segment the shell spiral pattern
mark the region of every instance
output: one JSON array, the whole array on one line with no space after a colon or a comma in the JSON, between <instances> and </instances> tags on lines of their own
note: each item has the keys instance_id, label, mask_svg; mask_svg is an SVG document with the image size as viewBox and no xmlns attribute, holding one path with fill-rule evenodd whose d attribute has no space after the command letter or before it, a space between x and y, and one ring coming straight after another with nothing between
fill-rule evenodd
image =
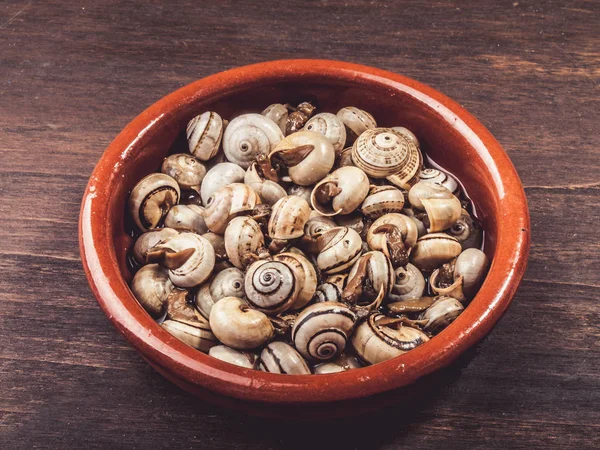
<instances>
[{"instance_id":1,"label":"shell spiral pattern","mask_svg":"<svg viewBox=\"0 0 600 450\"><path fill-rule=\"evenodd\" d=\"M296 299L298 295L300 287L296 280L293 270L285 263L281 261L272 261L260 260L249 266L245 278L245 289L248 301L256 309L270 315L274 315L284 311L290 307Z\"/></svg>"}]
</instances>

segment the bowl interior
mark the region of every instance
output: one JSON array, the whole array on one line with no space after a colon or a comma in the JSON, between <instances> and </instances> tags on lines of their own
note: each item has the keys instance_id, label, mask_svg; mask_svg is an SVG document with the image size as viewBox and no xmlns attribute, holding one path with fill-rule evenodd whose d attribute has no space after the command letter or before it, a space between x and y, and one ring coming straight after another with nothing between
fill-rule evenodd
<instances>
[{"instance_id":1,"label":"bowl interior","mask_svg":"<svg viewBox=\"0 0 600 450\"><path fill-rule=\"evenodd\" d=\"M403 126L416 133L425 155L443 168L456 176L473 202L475 211L485 230L484 250L492 261L495 249L496 224L494 214L496 198L492 174L480 169L486 163L461 132L450 123L440 120L438 112L420 100L405 92L390 92L389 87L370 83L336 81L300 78L283 81L269 80L250 86L239 86L212 98L199 97L197 101L171 112L169 119L162 127L155 129L147 141L135 154L135 161L129 164L125 181L113 197L113 201L123 206L115 209L117 213L112 217L114 249L122 274L127 281L132 276L126 263L128 249L134 243L128 232L131 228L126 207L128 193L143 176L159 170L163 158L169 154L188 151L185 130L187 122L196 115L208 110L216 111L225 119L230 120L240 114L251 112L259 112L271 103L287 103L296 104L307 99L317 103L319 112L336 112L344 106L355 106L366 110L374 116L379 126Z\"/></svg>"}]
</instances>

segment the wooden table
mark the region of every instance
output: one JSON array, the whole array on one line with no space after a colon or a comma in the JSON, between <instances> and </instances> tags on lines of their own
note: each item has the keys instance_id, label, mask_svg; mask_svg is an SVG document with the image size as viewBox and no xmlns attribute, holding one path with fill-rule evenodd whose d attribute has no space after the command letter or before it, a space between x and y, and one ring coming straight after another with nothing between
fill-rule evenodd
<instances>
[{"instance_id":1,"label":"wooden table","mask_svg":"<svg viewBox=\"0 0 600 450\"><path fill-rule=\"evenodd\" d=\"M600 448L600 138L600 3L591 1L367 2L358 0L297 2L103 1L7 1L0 3L0 247L0 449L44 447L73 448L319 448ZM162 96L198 78L239 65L290 57L341 59L376 66L413 77L449 95L475 114L505 147L520 174L530 202L533 236L529 269L512 307L460 375L411 414L400 414L393 408L361 418L312 425L278 424L242 417L190 398L151 369L111 326L90 293L81 266L77 241L78 206L89 175L106 146L133 117Z\"/></svg>"}]
</instances>

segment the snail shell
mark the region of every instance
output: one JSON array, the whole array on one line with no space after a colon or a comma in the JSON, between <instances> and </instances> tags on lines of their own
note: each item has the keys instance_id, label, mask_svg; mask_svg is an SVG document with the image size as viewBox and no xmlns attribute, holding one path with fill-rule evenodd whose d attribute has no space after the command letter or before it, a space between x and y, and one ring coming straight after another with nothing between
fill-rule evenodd
<instances>
[{"instance_id":1,"label":"snail shell","mask_svg":"<svg viewBox=\"0 0 600 450\"><path fill-rule=\"evenodd\" d=\"M286 125L288 117L288 109L282 104L275 103L270 105L263 110L261 114L276 123L279 127L284 135L286 131Z\"/></svg>"},{"instance_id":2,"label":"snail shell","mask_svg":"<svg viewBox=\"0 0 600 450\"><path fill-rule=\"evenodd\" d=\"M343 150L346 140L346 129L341 119L332 113L318 113L307 121L303 129L303 130L315 132L322 134L330 141L333 146L335 153L338 154Z\"/></svg>"},{"instance_id":3,"label":"snail shell","mask_svg":"<svg viewBox=\"0 0 600 450\"><path fill-rule=\"evenodd\" d=\"M398 267L395 271L395 281L388 298L390 302L397 302L422 297L425 287L425 280L423 274L412 264L408 263L405 267Z\"/></svg>"},{"instance_id":4,"label":"snail shell","mask_svg":"<svg viewBox=\"0 0 600 450\"><path fill-rule=\"evenodd\" d=\"M243 216L232 219L227 226L225 233L225 245L227 256L232 264L240 269L244 269L250 261L249 256L257 255L260 249L265 246L264 236L258 223L250 217Z\"/></svg>"},{"instance_id":5,"label":"snail shell","mask_svg":"<svg viewBox=\"0 0 600 450\"><path fill-rule=\"evenodd\" d=\"M343 353L334 359L328 362L318 365L314 367L314 374L322 374L337 373L347 371L353 369L360 368L363 366L360 362L356 357L352 356Z\"/></svg>"},{"instance_id":6,"label":"snail shell","mask_svg":"<svg viewBox=\"0 0 600 450\"><path fill-rule=\"evenodd\" d=\"M325 274L334 274L343 272L352 266L360 256L362 251L362 240L359 234L355 231L347 227L335 227L324 232L318 239L318 243L319 253L317 257L317 267Z\"/></svg>"},{"instance_id":7,"label":"snail shell","mask_svg":"<svg viewBox=\"0 0 600 450\"><path fill-rule=\"evenodd\" d=\"M164 220L164 225L173 229L181 231L191 231L201 235L209 231L205 222L202 208L196 205L174 205L169 211Z\"/></svg>"},{"instance_id":8,"label":"snail shell","mask_svg":"<svg viewBox=\"0 0 600 450\"><path fill-rule=\"evenodd\" d=\"M446 232L457 239L460 243L463 251L469 248L481 248L483 239L483 231L481 227L470 215L467 211L463 209L461 216L454 225L451 226Z\"/></svg>"},{"instance_id":9,"label":"snail shell","mask_svg":"<svg viewBox=\"0 0 600 450\"><path fill-rule=\"evenodd\" d=\"M209 322L215 336L224 344L235 349L242 350L253 349L261 346L273 338L274 334L274 329L268 317L263 313L253 309L240 298L232 297L225 297L214 304L211 311Z\"/></svg>"},{"instance_id":10,"label":"snail shell","mask_svg":"<svg viewBox=\"0 0 600 450\"><path fill-rule=\"evenodd\" d=\"M338 168L332 173L316 184L311 194L311 203L314 209L326 216L331 216L339 214L345 215L354 212L366 197L369 191L369 180L366 174L359 168L352 166Z\"/></svg>"},{"instance_id":11,"label":"snail shell","mask_svg":"<svg viewBox=\"0 0 600 450\"><path fill-rule=\"evenodd\" d=\"M389 128L375 128L368 130L361 134L353 145L352 158L355 165L363 170L370 176L374 178L385 178L393 175L406 182L419 174L422 157L418 148L415 144L403 135L397 133Z\"/></svg>"},{"instance_id":12,"label":"snail shell","mask_svg":"<svg viewBox=\"0 0 600 450\"><path fill-rule=\"evenodd\" d=\"M297 280L293 269L286 262L278 261L259 260L250 265L246 271L245 280L245 289L248 303L256 309L270 315L276 315L290 308L297 299L302 287Z\"/></svg>"},{"instance_id":13,"label":"snail shell","mask_svg":"<svg viewBox=\"0 0 600 450\"><path fill-rule=\"evenodd\" d=\"M225 244L224 237L213 232L209 232L201 235L208 240L213 247L215 254L217 260L223 260L227 257Z\"/></svg>"},{"instance_id":14,"label":"snail shell","mask_svg":"<svg viewBox=\"0 0 600 450\"><path fill-rule=\"evenodd\" d=\"M214 303L225 297L234 297L245 298L244 283L244 273L240 270L236 268L228 268L218 273L211 281L204 284L197 293L195 299L195 303L198 309L203 316L208 319Z\"/></svg>"},{"instance_id":15,"label":"snail shell","mask_svg":"<svg viewBox=\"0 0 600 450\"><path fill-rule=\"evenodd\" d=\"M367 218L376 219L387 213L400 213L403 209L405 200L404 196L400 190L392 186L387 186L371 186L370 190L368 195L361 205L361 211Z\"/></svg>"},{"instance_id":16,"label":"snail shell","mask_svg":"<svg viewBox=\"0 0 600 450\"><path fill-rule=\"evenodd\" d=\"M419 238L427 234L427 228L421 219L421 218L416 216L414 211L410 208L405 208L402 210L402 214L403 214L410 218L415 224L417 228L418 232L418 236Z\"/></svg>"},{"instance_id":17,"label":"snail shell","mask_svg":"<svg viewBox=\"0 0 600 450\"><path fill-rule=\"evenodd\" d=\"M296 310L302 308L310 302L315 293L317 286L317 275L314 267L306 257L301 254L293 252L279 253L272 258L276 261L280 261L286 264L293 271L296 282L299 288L299 291L295 301L289 307L290 310Z\"/></svg>"},{"instance_id":18,"label":"snail shell","mask_svg":"<svg viewBox=\"0 0 600 450\"><path fill-rule=\"evenodd\" d=\"M319 215L310 217L306 223L304 229L304 234L301 241L303 246L307 252L315 254L319 253L317 242L318 237L324 232L338 225L331 219L327 217Z\"/></svg>"},{"instance_id":19,"label":"snail shell","mask_svg":"<svg viewBox=\"0 0 600 450\"><path fill-rule=\"evenodd\" d=\"M288 195L285 189L280 185L274 181L263 179L259 174L257 170L257 165L254 161L250 166L246 172L244 180L244 183L251 187L261 198L263 202L269 205L273 205L279 199Z\"/></svg>"},{"instance_id":20,"label":"snail shell","mask_svg":"<svg viewBox=\"0 0 600 450\"><path fill-rule=\"evenodd\" d=\"M173 320L166 320L160 325L169 333L184 343L197 349L203 352L208 352L210 348L218 344L218 342L211 330L210 326L206 323L199 322L194 325Z\"/></svg>"},{"instance_id":21,"label":"snail shell","mask_svg":"<svg viewBox=\"0 0 600 450\"><path fill-rule=\"evenodd\" d=\"M425 342L429 340L426 334L415 328L404 326L397 328L389 327L379 323L386 316L376 313L371 315L357 327L351 339L351 344L359 358L367 364L374 364L391 359L415 348Z\"/></svg>"},{"instance_id":22,"label":"snail shell","mask_svg":"<svg viewBox=\"0 0 600 450\"><path fill-rule=\"evenodd\" d=\"M181 192L179 186L176 180L169 176L161 173L153 173L148 175L136 184L131 193L129 199L129 209L136 225L141 231L147 231L158 227L172 206L178 204Z\"/></svg>"},{"instance_id":23,"label":"snail shell","mask_svg":"<svg viewBox=\"0 0 600 450\"><path fill-rule=\"evenodd\" d=\"M404 215L396 213L388 213L375 220L368 230L366 240L370 248L374 250L382 251L387 257L391 259L394 266L403 265L407 262L406 259L410 250L416 244L418 237L418 231L414 222L408 217ZM392 231L386 231L388 228L395 231L391 235Z\"/></svg>"},{"instance_id":24,"label":"snail shell","mask_svg":"<svg viewBox=\"0 0 600 450\"><path fill-rule=\"evenodd\" d=\"M349 273L343 273L339 274L336 274L327 276L324 281L325 283L329 283L333 284L338 287L339 291L343 290L349 277Z\"/></svg>"},{"instance_id":25,"label":"snail shell","mask_svg":"<svg viewBox=\"0 0 600 450\"><path fill-rule=\"evenodd\" d=\"M424 182L436 183L443 186L455 195L459 195L458 194L460 190L457 180L445 172L437 169L427 168L422 170L419 176L419 181Z\"/></svg>"},{"instance_id":26,"label":"snail shell","mask_svg":"<svg viewBox=\"0 0 600 450\"><path fill-rule=\"evenodd\" d=\"M200 160L207 161L212 158L217 154L222 139L224 126L222 118L215 112L208 111L191 119L187 126L186 132L187 136L190 153Z\"/></svg>"},{"instance_id":27,"label":"snail shell","mask_svg":"<svg viewBox=\"0 0 600 450\"><path fill-rule=\"evenodd\" d=\"M319 285L316 290L315 294L313 298L316 303L321 302L342 302L341 294L342 290L334 283L326 282Z\"/></svg>"},{"instance_id":28,"label":"snail shell","mask_svg":"<svg viewBox=\"0 0 600 450\"><path fill-rule=\"evenodd\" d=\"M423 327L424 330L433 334L437 334L449 325L461 314L465 307L455 298L442 296L437 299L430 307L419 316L419 319L427 321Z\"/></svg>"},{"instance_id":29,"label":"snail shell","mask_svg":"<svg viewBox=\"0 0 600 450\"><path fill-rule=\"evenodd\" d=\"M292 329L292 340L296 348L302 356L308 360L327 361L342 353L357 318L356 314L343 303L333 302L322 302L309 306L299 314Z\"/></svg>"},{"instance_id":30,"label":"snail shell","mask_svg":"<svg viewBox=\"0 0 600 450\"><path fill-rule=\"evenodd\" d=\"M207 172L206 167L190 154L174 154L165 158L161 167L161 172L175 179L182 189L192 189L196 191L199 191L203 179Z\"/></svg>"},{"instance_id":31,"label":"snail shell","mask_svg":"<svg viewBox=\"0 0 600 450\"><path fill-rule=\"evenodd\" d=\"M208 354L216 359L245 368L254 369L259 356L249 352L242 352L224 345L216 345L210 349Z\"/></svg>"},{"instance_id":32,"label":"snail shell","mask_svg":"<svg viewBox=\"0 0 600 450\"><path fill-rule=\"evenodd\" d=\"M195 326L200 322L207 323L204 317L201 316L199 312L191 302L190 304L190 291L186 289L181 289L175 288L170 293L167 299L167 311L165 320L169 319Z\"/></svg>"},{"instance_id":33,"label":"snail shell","mask_svg":"<svg viewBox=\"0 0 600 450\"><path fill-rule=\"evenodd\" d=\"M311 211L310 207L306 201L300 197L296 196L286 196L277 201L273 207L268 223L268 234L272 239L285 240L293 239L301 237L304 233L304 227L309 218Z\"/></svg>"},{"instance_id":34,"label":"snail shell","mask_svg":"<svg viewBox=\"0 0 600 450\"><path fill-rule=\"evenodd\" d=\"M398 127L390 127L395 131L403 135L410 139L417 147L420 147L419 141L414 133L408 129L404 127L396 126Z\"/></svg>"},{"instance_id":35,"label":"snail shell","mask_svg":"<svg viewBox=\"0 0 600 450\"><path fill-rule=\"evenodd\" d=\"M204 213L205 222L209 230L218 234L224 234L228 223L236 216L252 210L256 205L261 204L260 198L256 192L247 185L240 183L234 183L227 186L220 188L208 199Z\"/></svg>"},{"instance_id":36,"label":"snail shell","mask_svg":"<svg viewBox=\"0 0 600 450\"><path fill-rule=\"evenodd\" d=\"M157 264L149 264L142 267L135 275L131 284L131 291L143 308L154 318L158 318L162 316L167 305L167 299L169 294L173 289L173 285L169 279L168 271Z\"/></svg>"},{"instance_id":37,"label":"snail shell","mask_svg":"<svg viewBox=\"0 0 600 450\"><path fill-rule=\"evenodd\" d=\"M288 195L293 195L298 196L302 198L309 203L310 203L310 199L312 190L312 186L303 186L292 184L287 190Z\"/></svg>"},{"instance_id":38,"label":"snail shell","mask_svg":"<svg viewBox=\"0 0 600 450\"><path fill-rule=\"evenodd\" d=\"M304 148L309 149L303 158L296 157L301 160L294 159L288 163L288 176L295 184L305 186L311 185L320 180L329 173L333 166L335 159L335 151L330 141L324 135L311 131L299 131L288 136L281 141L269 155L269 158L272 162L274 157L279 158L289 158L290 153L295 151L291 149ZM308 146L312 146L311 150Z\"/></svg>"},{"instance_id":39,"label":"snail shell","mask_svg":"<svg viewBox=\"0 0 600 450\"><path fill-rule=\"evenodd\" d=\"M421 181L414 185L410 190L408 196L411 205L416 209L425 210L429 221L428 232L438 232L451 227L457 222L461 215L462 207L459 199L455 196L446 188L439 184Z\"/></svg>"},{"instance_id":40,"label":"snail shell","mask_svg":"<svg viewBox=\"0 0 600 450\"><path fill-rule=\"evenodd\" d=\"M459 242L454 238L444 233L432 233L419 238L410 255L410 261L420 270L431 271L457 257L461 252L461 247Z\"/></svg>"},{"instance_id":41,"label":"snail shell","mask_svg":"<svg viewBox=\"0 0 600 450\"><path fill-rule=\"evenodd\" d=\"M159 229L148 231L139 236L135 242L133 249L133 254L135 261L141 265L146 264L146 255L149 250L167 238L177 235L179 232L171 228L162 228Z\"/></svg>"},{"instance_id":42,"label":"snail shell","mask_svg":"<svg viewBox=\"0 0 600 450\"><path fill-rule=\"evenodd\" d=\"M259 369L266 372L285 374L292 374L296 375L311 374L310 368L302 356L291 346L283 342L274 341L268 344L263 350L260 357Z\"/></svg>"},{"instance_id":43,"label":"snail shell","mask_svg":"<svg viewBox=\"0 0 600 450\"><path fill-rule=\"evenodd\" d=\"M471 248L463 251L458 257L455 263L454 274L454 278L457 279L461 276L463 279L463 291L467 298L473 298L484 279L489 265L489 261L485 253L478 249Z\"/></svg>"},{"instance_id":44,"label":"snail shell","mask_svg":"<svg viewBox=\"0 0 600 450\"><path fill-rule=\"evenodd\" d=\"M371 114L361 109L349 106L351 107L344 107L337 112L337 116L345 126L346 130L346 145L352 145L359 136L368 129L373 129L377 127L376 121Z\"/></svg>"},{"instance_id":45,"label":"snail shell","mask_svg":"<svg viewBox=\"0 0 600 450\"><path fill-rule=\"evenodd\" d=\"M360 238L366 239L366 235L369 227L371 223L369 219L365 219L365 217L358 211L352 214L344 215L339 215L334 218L338 226L345 226L352 229L358 233L362 237Z\"/></svg>"},{"instance_id":46,"label":"snail shell","mask_svg":"<svg viewBox=\"0 0 600 450\"><path fill-rule=\"evenodd\" d=\"M381 292L383 292L383 298L387 297L393 287L395 280L395 276L394 269L389 259L381 251L372 251L362 255L356 262L349 273L347 284L343 292L343 299L346 300L353 296L352 287L353 279L357 276L362 260L367 259L366 268L365 279L361 288L362 294L355 303L353 300L351 303L364 304L369 304L377 299ZM366 289L365 284L370 288Z\"/></svg>"},{"instance_id":47,"label":"snail shell","mask_svg":"<svg viewBox=\"0 0 600 450\"><path fill-rule=\"evenodd\" d=\"M236 164L226 162L217 164L208 171L202 182L200 193L203 205L206 205L210 197L219 189L233 183L243 183L245 175L245 171L241 167Z\"/></svg>"},{"instance_id":48,"label":"snail shell","mask_svg":"<svg viewBox=\"0 0 600 450\"><path fill-rule=\"evenodd\" d=\"M237 164L244 169L248 168L253 160L259 155L268 155L283 138L283 133L277 124L270 119L260 114L251 113L241 115L235 118L230 122L225 130L223 138L223 147L225 155L229 161Z\"/></svg>"},{"instance_id":49,"label":"snail shell","mask_svg":"<svg viewBox=\"0 0 600 450\"><path fill-rule=\"evenodd\" d=\"M213 247L208 240L194 233L184 232L167 239L153 248L153 251L157 251L164 250L175 253L184 251L189 249L193 250L185 262L177 267L169 270L169 277L172 283L179 287L185 288L197 286L206 280L210 275L213 269L215 262L215 255Z\"/></svg>"}]
</instances>

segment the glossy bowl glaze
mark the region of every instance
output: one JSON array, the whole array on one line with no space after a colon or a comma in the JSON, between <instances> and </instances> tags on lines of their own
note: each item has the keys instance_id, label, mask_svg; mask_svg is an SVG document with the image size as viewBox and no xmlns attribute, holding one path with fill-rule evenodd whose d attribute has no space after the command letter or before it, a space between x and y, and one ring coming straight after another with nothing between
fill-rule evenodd
<instances>
[{"instance_id":1,"label":"glossy bowl glaze","mask_svg":"<svg viewBox=\"0 0 600 450\"><path fill-rule=\"evenodd\" d=\"M458 104L431 88L403 76L366 66L326 60L282 60L237 68L196 81L163 98L138 116L118 135L102 156L91 177L83 198L80 219L80 249L86 276L100 305L114 325L154 368L182 388L204 399L251 413L271 416L328 417L356 414L404 398L416 380L448 365L488 334L510 303L524 274L529 248L529 217L525 195L516 171L502 148L486 128ZM492 261L488 276L476 297L456 321L430 341L397 358L368 367L337 374L304 376L271 374L242 368L214 359L180 342L157 325L135 300L127 284L131 277L126 264L127 251L133 241L126 231L125 206L129 191L146 174L158 170L163 159L169 152L185 150L184 127L192 117L206 110L214 110L228 120L241 113L260 111L270 103L283 102L295 103L307 99L315 100L321 110L334 112L345 106L356 106L371 112L380 126L405 126L417 135L426 154L459 178L472 199L486 232L485 251Z\"/></svg>"}]
</instances>

